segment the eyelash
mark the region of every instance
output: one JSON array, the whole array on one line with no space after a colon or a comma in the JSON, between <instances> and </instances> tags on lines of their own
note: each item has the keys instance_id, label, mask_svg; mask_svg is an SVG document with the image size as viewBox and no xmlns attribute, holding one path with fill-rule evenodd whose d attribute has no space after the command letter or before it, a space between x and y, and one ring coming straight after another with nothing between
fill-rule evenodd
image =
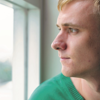
<instances>
[{"instance_id":1,"label":"eyelash","mask_svg":"<svg viewBox=\"0 0 100 100\"><path fill-rule=\"evenodd\" d=\"M77 33L78 31L78 29L69 28L68 31L70 34L72 32L73 33ZM74 32L71 31L73 30Z\"/></svg>"},{"instance_id":2,"label":"eyelash","mask_svg":"<svg viewBox=\"0 0 100 100\"><path fill-rule=\"evenodd\" d=\"M72 28L71 28L69 28L67 29L68 33L76 33L80 30ZM75 30L77 32L72 32L72 30ZM60 27L59 30L61 30Z\"/></svg>"}]
</instances>

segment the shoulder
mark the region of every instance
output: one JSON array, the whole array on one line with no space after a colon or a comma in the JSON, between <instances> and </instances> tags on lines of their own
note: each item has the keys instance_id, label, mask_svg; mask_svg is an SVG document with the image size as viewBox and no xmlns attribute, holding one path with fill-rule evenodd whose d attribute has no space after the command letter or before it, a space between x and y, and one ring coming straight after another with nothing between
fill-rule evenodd
<instances>
[{"instance_id":1,"label":"shoulder","mask_svg":"<svg viewBox=\"0 0 100 100\"><path fill-rule=\"evenodd\" d=\"M38 87L37 87L33 93L32 94L29 100L57 100L57 97L60 97L58 96L63 95L63 89L62 85L63 87L62 83L64 79L65 78L67 78L61 74L58 75L44 82ZM55 97L56 99L54 99ZM63 98L62 100L64 100Z\"/></svg>"}]
</instances>

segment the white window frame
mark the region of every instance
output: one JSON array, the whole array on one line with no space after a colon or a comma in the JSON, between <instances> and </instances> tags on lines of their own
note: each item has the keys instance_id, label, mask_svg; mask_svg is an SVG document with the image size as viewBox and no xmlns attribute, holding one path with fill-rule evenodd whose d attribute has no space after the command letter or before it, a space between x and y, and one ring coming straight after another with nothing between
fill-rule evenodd
<instances>
[{"instance_id":1,"label":"white window frame","mask_svg":"<svg viewBox=\"0 0 100 100\"><path fill-rule=\"evenodd\" d=\"M12 72L13 90L13 100L28 100L28 99L32 93L35 88L40 84L40 10L32 5L29 4L22 0L18 2L12 1L6 1L2 0L4 1L0 1L0 3L13 8L14 10L14 44L13 57Z\"/></svg>"}]
</instances>

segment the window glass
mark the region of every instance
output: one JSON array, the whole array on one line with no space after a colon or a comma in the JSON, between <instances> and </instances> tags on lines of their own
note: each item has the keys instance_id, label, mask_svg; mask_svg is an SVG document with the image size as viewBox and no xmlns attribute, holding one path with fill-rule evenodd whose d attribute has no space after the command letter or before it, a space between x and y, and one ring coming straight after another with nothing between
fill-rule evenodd
<instances>
[{"instance_id":1,"label":"window glass","mask_svg":"<svg viewBox=\"0 0 100 100\"><path fill-rule=\"evenodd\" d=\"M12 100L12 64L13 48L13 9L11 8L0 4L0 100Z\"/></svg>"}]
</instances>

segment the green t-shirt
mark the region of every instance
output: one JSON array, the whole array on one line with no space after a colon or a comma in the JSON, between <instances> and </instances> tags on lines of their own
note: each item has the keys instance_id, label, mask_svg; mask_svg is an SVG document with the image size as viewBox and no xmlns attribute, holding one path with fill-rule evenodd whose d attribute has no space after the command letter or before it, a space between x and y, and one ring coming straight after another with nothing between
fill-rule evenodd
<instances>
[{"instance_id":1,"label":"green t-shirt","mask_svg":"<svg viewBox=\"0 0 100 100\"><path fill-rule=\"evenodd\" d=\"M33 93L32 94L29 100L84 100L84 99L78 92L74 86L70 78L69 77L65 77L63 74L59 74L59 75L48 80L44 82L38 87L37 87Z\"/></svg>"}]
</instances>

